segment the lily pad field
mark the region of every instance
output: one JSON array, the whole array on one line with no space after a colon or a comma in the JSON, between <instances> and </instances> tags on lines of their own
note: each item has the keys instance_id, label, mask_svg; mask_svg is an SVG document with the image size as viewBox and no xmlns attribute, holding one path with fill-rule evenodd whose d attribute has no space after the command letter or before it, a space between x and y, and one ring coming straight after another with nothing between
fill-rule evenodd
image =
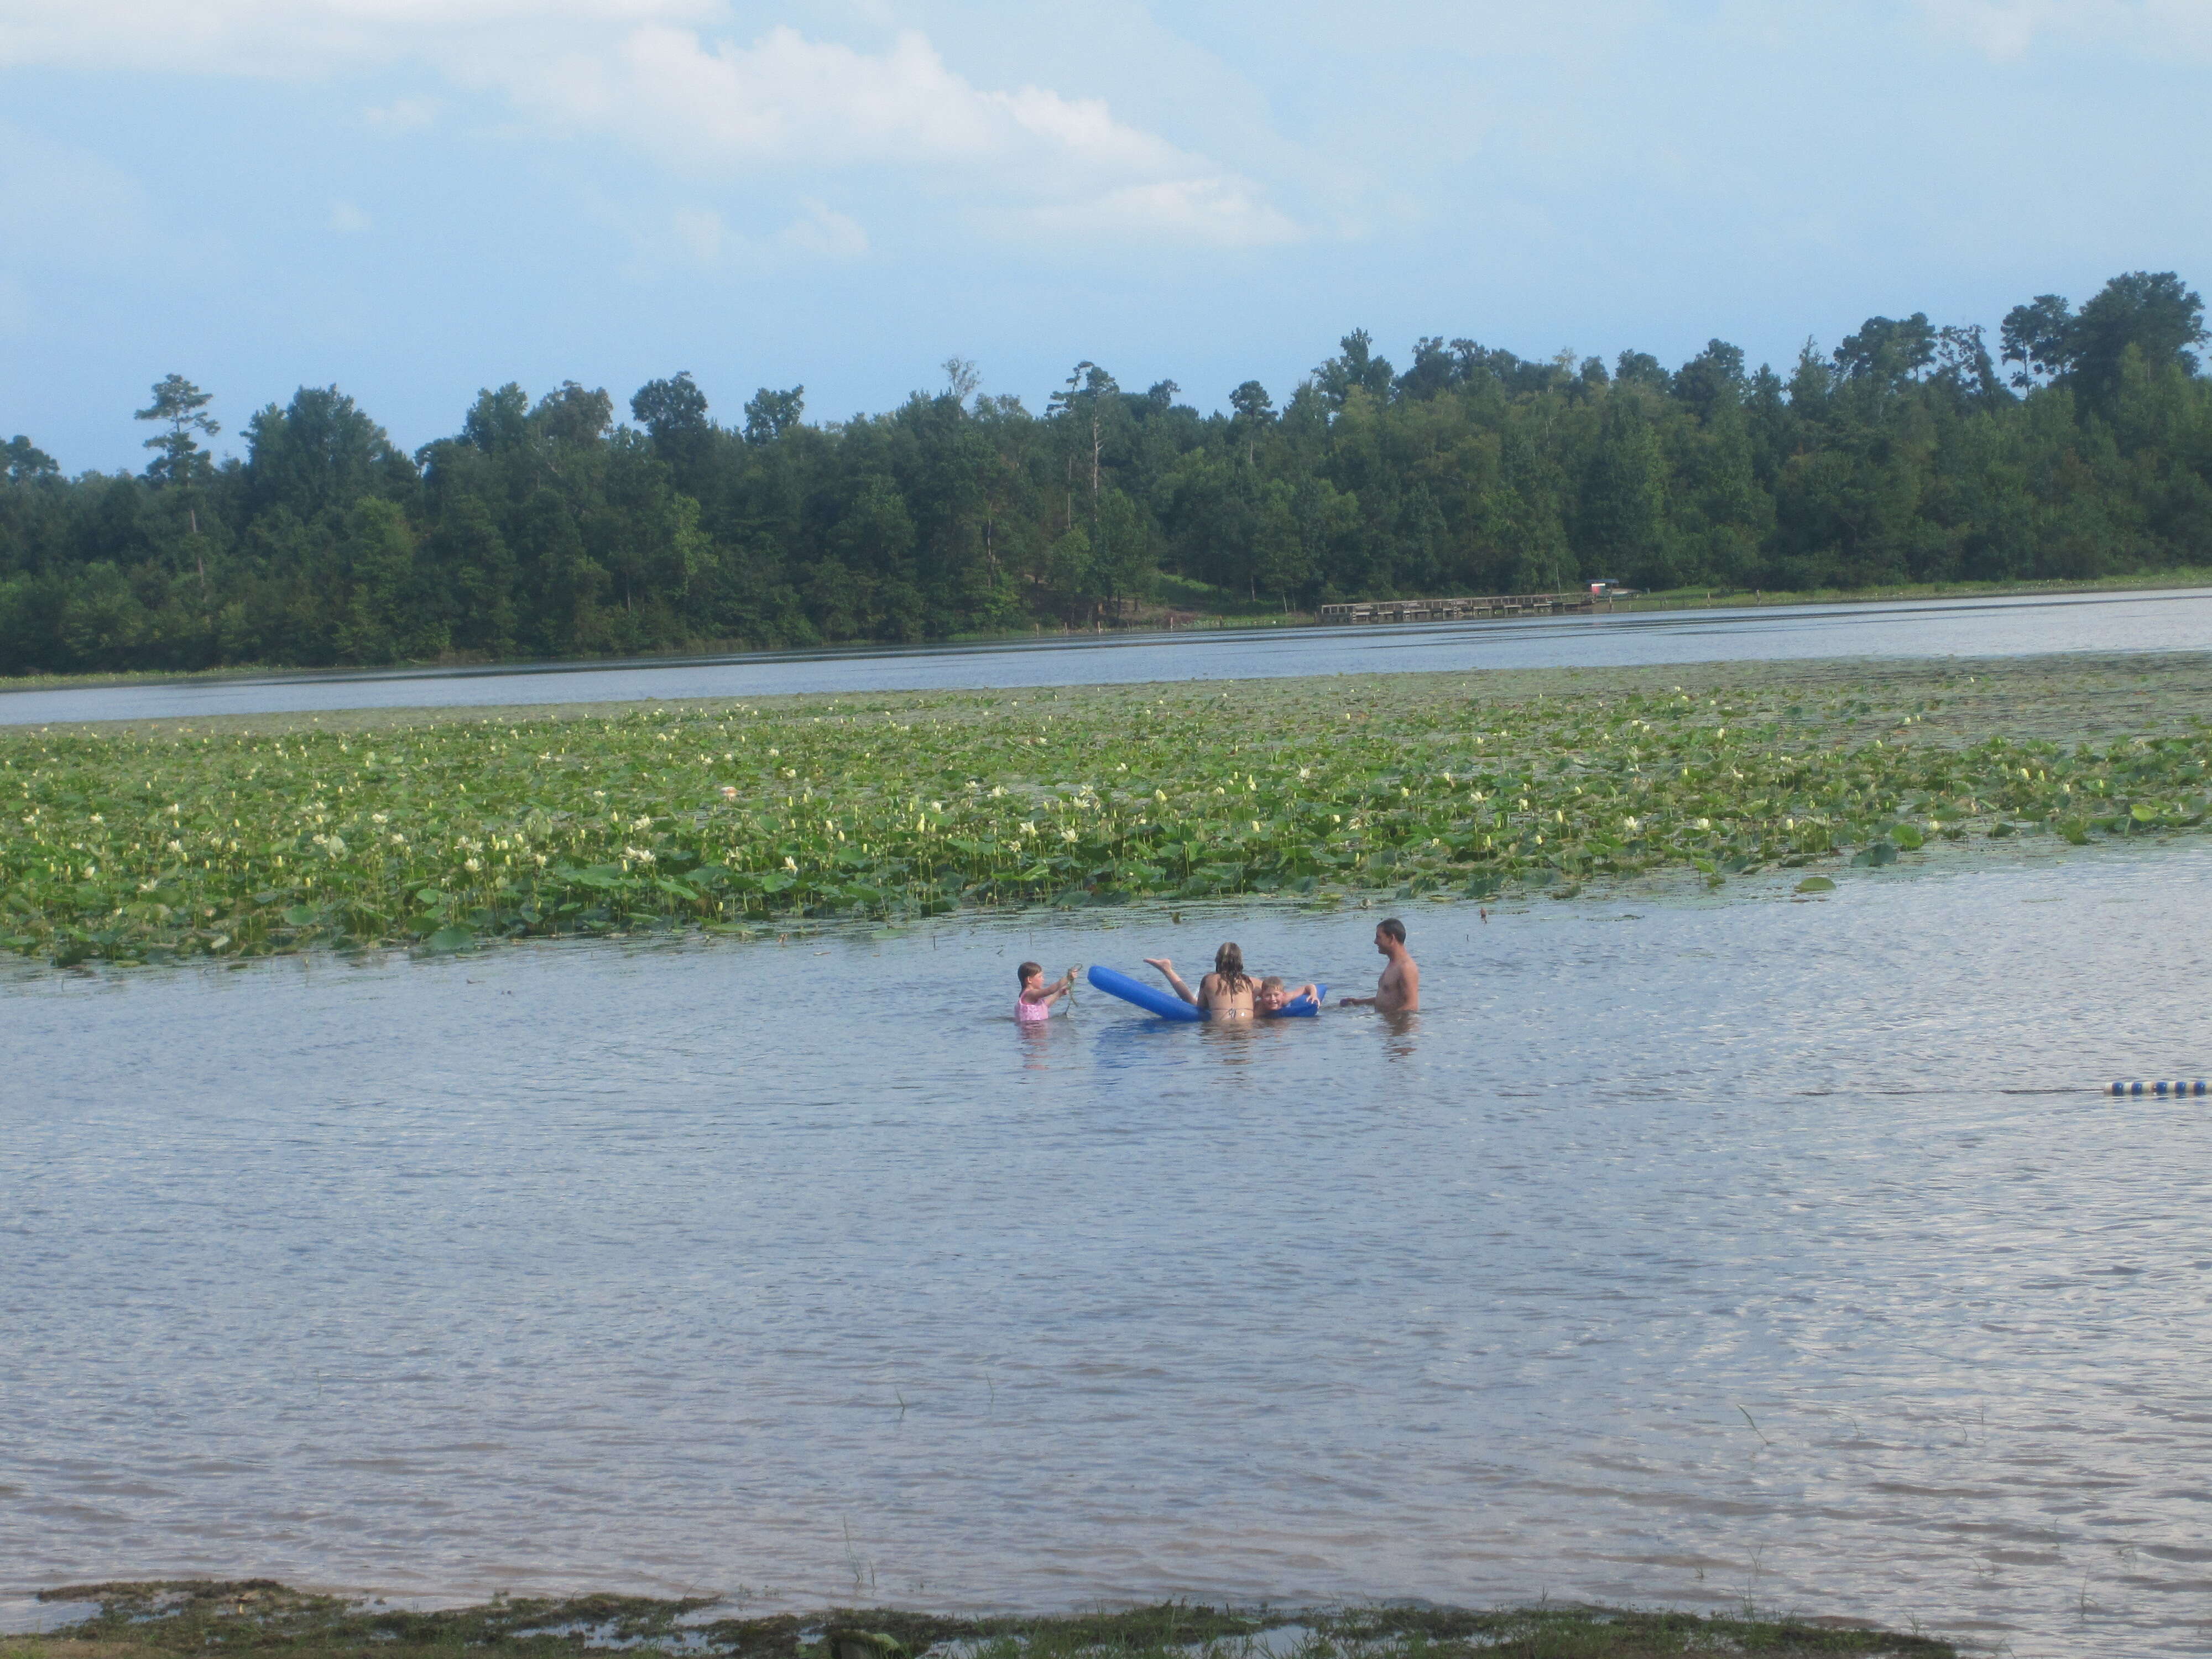
<instances>
[{"instance_id":1,"label":"lily pad field","mask_svg":"<svg viewBox=\"0 0 2212 1659\"><path fill-rule=\"evenodd\" d=\"M0 944L56 965L249 957L323 946L461 948L503 937L702 928L740 934L831 919L894 919L985 908L1254 895L1486 900L1668 876L1710 884L1784 870L1815 891L1841 866L1880 866L2021 836L2082 845L2200 830L2212 805L2212 654L1897 663L1863 661L1377 676L1012 692L920 693L509 710L395 710L0 731Z\"/></svg>"}]
</instances>

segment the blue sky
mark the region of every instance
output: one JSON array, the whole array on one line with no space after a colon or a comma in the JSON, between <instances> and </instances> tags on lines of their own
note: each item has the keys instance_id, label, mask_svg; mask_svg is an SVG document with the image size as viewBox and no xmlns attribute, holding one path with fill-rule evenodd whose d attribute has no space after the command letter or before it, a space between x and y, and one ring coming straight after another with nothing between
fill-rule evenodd
<instances>
[{"instance_id":1,"label":"blue sky","mask_svg":"<svg viewBox=\"0 0 2212 1659\"><path fill-rule=\"evenodd\" d=\"M410 448L452 431L480 386L605 385L621 404L646 379L689 368L726 422L757 386L805 384L809 419L889 408L957 354L1034 407L1086 357L1136 388L1170 377L1202 408L1253 376L1281 397L1355 325L1401 365L1416 335L1468 336L1532 356L1644 349L1675 364L1717 335L1782 365L1809 333L1827 346L1875 313L1989 323L2038 292L2085 298L2112 273L2144 267L2212 283L2212 227L2203 173L2212 102L2212 6L2204 0L1648 0L1121 3L740 3L696 0L0 0L0 436L25 432L71 470L141 464L131 410L173 369L215 392L228 446L251 410L307 383L341 385Z\"/></svg>"}]
</instances>

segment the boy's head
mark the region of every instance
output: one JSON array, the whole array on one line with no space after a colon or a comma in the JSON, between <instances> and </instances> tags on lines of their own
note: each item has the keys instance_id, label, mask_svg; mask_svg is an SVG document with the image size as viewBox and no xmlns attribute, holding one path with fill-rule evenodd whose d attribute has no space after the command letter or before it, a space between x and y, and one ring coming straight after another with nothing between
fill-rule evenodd
<instances>
[{"instance_id":1,"label":"boy's head","mask_svg":"<svg viewBox=\"0 0 2212 1659\"><path fill-rule=\"evenodd\" d=\"M1034 962L1024 962L1018 969L1018 982L1023 988L1027 989L1034 979L1041 978L1043 971L1040 963Z\"/></svg>"},{"instance_id":2,"label":"boy's head","mask_svg":"<svg viewBox=\"0 0 2212 1659\"><path fill-rule=\"evenodd\" d=\"M1255 989L1255 1007L1263 1012L1273 1012L1279 1009L1288 1000L1283 979L1276 975L1270 975L1261 980Z\"/></svg>"}]
</instances>

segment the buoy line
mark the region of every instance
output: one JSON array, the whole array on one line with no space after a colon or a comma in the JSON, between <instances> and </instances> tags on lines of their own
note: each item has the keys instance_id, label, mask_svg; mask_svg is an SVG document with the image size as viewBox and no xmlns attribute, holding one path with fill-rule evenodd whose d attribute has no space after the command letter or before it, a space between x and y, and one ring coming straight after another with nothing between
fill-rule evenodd
<instances>
[{"instance_id":1,"label":"buoy line","mask_svg":"<svg viewBox=\"0 0 2212 1659\"><path fill-rule=\"evenodd\" d=\"M2178 1097L2189 1096L2203 1097L2212 1092L2212 1081L2202 1078L2194 1079L2177 1079L2112 1081L2104 1091L2113 1097L2167 1096Z\"/></svg>"}]
</instances>

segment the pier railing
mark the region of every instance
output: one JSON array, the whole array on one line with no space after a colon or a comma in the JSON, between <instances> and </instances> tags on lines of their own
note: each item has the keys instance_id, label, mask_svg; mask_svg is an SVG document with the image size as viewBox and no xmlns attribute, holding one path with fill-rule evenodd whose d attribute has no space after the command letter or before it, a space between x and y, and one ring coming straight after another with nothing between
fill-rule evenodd
<instances>
[{"instance_id":1,"label":"pier railing","mask_svg":"<svg viewBox=\"0 0 2212 1659\"><path fill-rule=\"evenodd\" d=\"M1449 621L1479 617L1611 611L1613 603L1608 596L1585 592L1331 604L1321 605L1317 621L1323 625Z\"/></svg>"}]
</instances>

